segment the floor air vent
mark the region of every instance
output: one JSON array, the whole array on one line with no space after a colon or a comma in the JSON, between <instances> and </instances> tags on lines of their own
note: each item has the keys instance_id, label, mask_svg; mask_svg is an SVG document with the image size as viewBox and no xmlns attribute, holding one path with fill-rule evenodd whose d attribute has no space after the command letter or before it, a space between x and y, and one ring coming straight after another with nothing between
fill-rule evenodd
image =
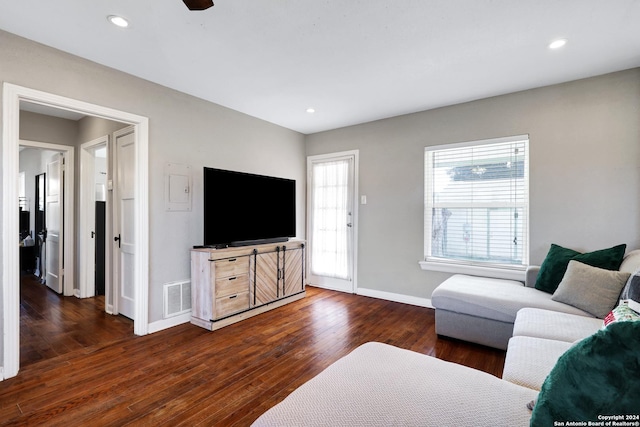
<instances>
[{"instance_id":1,"label":"floor air vent","mask_svg":"<svg viewBox=\"0 0 640 427\"><path fill-rule=\"evenodd\" d=\"M191 286L190 281L182 281L169 283L164 285L164 318L172 317L189 312L191 308Z\"/></svg>"}]
</instances>

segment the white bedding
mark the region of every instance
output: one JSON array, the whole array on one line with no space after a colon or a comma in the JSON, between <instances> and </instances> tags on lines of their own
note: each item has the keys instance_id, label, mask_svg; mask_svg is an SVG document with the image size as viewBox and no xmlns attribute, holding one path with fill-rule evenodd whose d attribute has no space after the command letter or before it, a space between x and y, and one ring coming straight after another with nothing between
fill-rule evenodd
<instances>
[{"instance_id":1,"label":"white bedding","mask_svg":"<svg viewBox=\"0 0 640 427\"><path fill-rule=\"evenodd\" d=\"M255 421L254 426L473 426L528 426L530 417L526 404L537 396L536 391L507 382L484 372L444 361L425 355L383 344L371 342L356 348L353 352L337 361L317 376L301 386L280 403L272 408Z\"/></svg>"}]
</instances>

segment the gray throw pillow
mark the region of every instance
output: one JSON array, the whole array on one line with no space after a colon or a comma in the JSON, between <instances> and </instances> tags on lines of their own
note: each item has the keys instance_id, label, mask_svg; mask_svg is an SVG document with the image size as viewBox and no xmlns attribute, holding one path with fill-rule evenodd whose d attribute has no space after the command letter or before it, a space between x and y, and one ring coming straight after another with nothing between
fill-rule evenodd
<instances>
[{"instance_id":1,"label":"gray throw pillow","mask_svg":"<svg viewBox=\"0 0 640 427\"><path fill-rule=\"evenodd\" d=\"M630 274L625 272L613 271L590 266L571 259L561 282L552 296L552 300L564 303L580 309L598 318L604 318L615 306L618 301L621 292Z\"/></svg>"}]
</instances>

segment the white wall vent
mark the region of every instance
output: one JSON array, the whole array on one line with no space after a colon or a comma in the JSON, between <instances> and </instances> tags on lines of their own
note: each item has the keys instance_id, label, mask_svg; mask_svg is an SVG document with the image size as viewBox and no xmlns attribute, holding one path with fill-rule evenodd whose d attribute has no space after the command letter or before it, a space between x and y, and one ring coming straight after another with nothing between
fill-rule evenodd
<instances>
[{"instance_id":1,"label":"white wall vent","mask_svg":"<svg viewBox=\"0 0 640 427\"><path fill-rule=\"evenodd\" d=\"M181 281L164 284L164 318L172 317L189 312L191 309L191 283L188 281Z\"/></svg>"}]
</instances>

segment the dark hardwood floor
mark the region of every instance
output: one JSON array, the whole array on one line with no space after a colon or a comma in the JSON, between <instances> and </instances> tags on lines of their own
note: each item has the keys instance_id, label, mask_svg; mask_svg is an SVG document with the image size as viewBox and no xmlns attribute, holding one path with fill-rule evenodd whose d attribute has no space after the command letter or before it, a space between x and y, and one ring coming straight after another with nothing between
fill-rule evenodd
<instances>
[{"instance_id":1,"label":"dark hardwood floor","mask_svg":"<svg viewBox=\"0 0 640 427\"><path fill-rule=\"evenodd\" d=\"M55 323L60 320L64 326L47 326L49 332L42 334L50 341L61 342L50 348L65 348L56 355L50 350L42 351L42 361L28 356L17 377L0 382L0 422L4 425L90 425L121 426L125 425L202 426L249 425L262 413L286 397L289 393L359 345L369 341L379 341L469 366L500 376L504 362L504 352L463 342L437 338L434 331L434 312L430 309L309 287L304 299L213 332L188 324L141 337L132 336L131 327L122 329L122 320L104 314L99 303L89 301L69 302L85 325L74 329L63 310L46 313L33 306L24 307L23 320L29 322ZM34 332L24 332L35 341L41 338Z\"/></svg>"},{"instance_id":2,"label":"dark hardwood floor","mask_svg":"<svg viewBox=\"0 0 640 427\"><path fill-rule=\"evenodd\" d=\"M111 316L106 313L104 296L86 299L60 296L40 283L36 276L26 274L21 276L20 291L20 367L24 368L34 363L95 345L133 336L133 321L122 316Z\"/></svg>"}]
</instances>

